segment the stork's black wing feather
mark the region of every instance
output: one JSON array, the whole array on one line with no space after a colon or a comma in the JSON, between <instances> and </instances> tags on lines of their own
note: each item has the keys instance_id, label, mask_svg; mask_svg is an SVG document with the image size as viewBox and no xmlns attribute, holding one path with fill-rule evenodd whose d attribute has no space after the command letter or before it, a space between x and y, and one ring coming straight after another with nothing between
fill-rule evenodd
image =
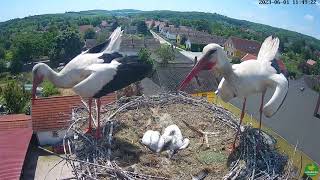
<instances>
[{"instance_id":1,"label":"stork's black wing feather","mask_svg":"<svg viewBox=\"0 0 320 180\"><path fill-rule=\"evenodd\" d=\"M116 52L108 54L106 53L99 57L99 59L103 59L104 61L104 63L111 63L111 61L117 58L123 57L120 53Z\"/></svg>"},{"instance_id":2,"label":"stork's black wing feather","mask_svg":"<svg viewBox=\"0 0 320 180\"><path fill-rule=\"evenodd\" d=\"M144 62L140 60L141 59L137 56L127 56L120 58L116 59L120 64L117 68L116 70L116 74L111 81L106 84L101 90L94 95L94 98L98 98L112 92L116 91L125 87L131 84L132 83L139 81L146 77L151 71L152 69L152 65Z\"/></svg>"},{"instance_id":3,"label":"stork's black wing feather","mask_svg":"<svg viewBox=\"0 0 320 180\"><path fill-rule=\"evenodd\" d=\"M110 39L108 39L108 40L93 47L89 49L86 53L99 53L101 52L106 48L110 41Z\"/></svg>"}]
</instances>

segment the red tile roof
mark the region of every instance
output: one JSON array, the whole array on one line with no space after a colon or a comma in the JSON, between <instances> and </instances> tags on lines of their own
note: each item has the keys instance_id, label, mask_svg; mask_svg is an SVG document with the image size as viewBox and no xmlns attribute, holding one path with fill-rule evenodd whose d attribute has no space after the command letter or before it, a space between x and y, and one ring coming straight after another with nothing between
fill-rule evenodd
<instances>
[{"instance_id":1,"label":"red tile roof","mask_svg":"<svg viewBox=\"0 0 320 180\"><path fill-rule=\"evenodd\" d=\"M49 131L62 129L67 127L67 120L70 120L70 115L73 108L82 104L79 96L60 96L56 97L53 97L36 99L34 105L32 105L32 122L34 131ZM108 95L101 98L102 104L106 104L112 102L116 100L116 96L114 93Z\"/></svg>"},{"instance_id":2,"label":"red tile roof","mask_svg":"<svg viewBox=\"0 0 320 180\"><path fill-rule=\"evenodd\" d=\"M311 66L315 65L317 62L311 59L308 59L306 63Z\"/></svg>"},{"instance_id":3,"label":"red tile roof","mask_svg":"<svg viewBox=\"0 0 320 180\"><path fill-rule=\"evenodd\" d=\"M258 59L256 58L258 57L252 54L248 53L243 57L242 57L241 61L254 60Z\"/></svg>"},{"instance_id":4,"label":"red tile roof","mask_svg":"<svg viewBox=\"0 0 320 180\"><path fill-rule=\"evenodd\" d=\"M243 39L236 37L230 37L231 42L232 41L234 48L244 52L249 53L256 55L257 55L261 46L261 44L259 42L251 40Z\"/></svg>"},{"instance_id":5,"label":"red tile roof","mask_svg":"<svg viewBox=\"0 0 320 180\"><path fill-rule=\"evenodd\" d=\"M31 116L23 114L11 114L9 115L1 115L0 118L0 131L7 130L9 130L19 128L30 128L32 127Z\"/></svg>"},{"instance_id":6,"label":"red tile roof","mask_svg":"<svg viewBox=\"0 0 320 180\"><path fill-rule=\"evenodd\" d=\"M93 29L93 26L91 25L82 25L80 26L79 27L79 32L83 33L87 31L89 29Z\"/></svg>"},{"instance_id":7,"label":"red tile roof","mask_svg":"<svg viewBox=\"0 0 320 180\"><path fill-rule=\"evenodd\" d=\"M4 180L20 179L20 177L24 161L26 154L30 141L32 134L32 129L30 128L17 128L19 129L0 131L0 169L1 179Z\"/></svg>"}]
</instances>

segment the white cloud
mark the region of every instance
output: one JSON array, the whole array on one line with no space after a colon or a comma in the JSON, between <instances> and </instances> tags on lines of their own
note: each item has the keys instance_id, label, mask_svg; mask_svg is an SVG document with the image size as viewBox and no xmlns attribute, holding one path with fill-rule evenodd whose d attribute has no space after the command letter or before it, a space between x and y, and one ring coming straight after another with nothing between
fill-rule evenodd
<instances>
[{"instance_id":1,"label":"white cloud","mask_svg":"<svg viewBox=\"0 0 320 180\"><path fill-rule=\"evenodd\" d=\"M314 21L314 16L310 15L311 14L306 14L304 17L304 19L311 22Z\"/></svg>"}]
</instances>

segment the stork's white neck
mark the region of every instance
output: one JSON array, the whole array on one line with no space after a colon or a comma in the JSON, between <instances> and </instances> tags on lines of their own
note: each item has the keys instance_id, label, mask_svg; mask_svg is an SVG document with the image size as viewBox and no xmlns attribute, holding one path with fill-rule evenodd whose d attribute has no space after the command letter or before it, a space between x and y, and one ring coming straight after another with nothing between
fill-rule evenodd
<instances>
[{"instance_id":1,"label":"stork's white neck","mask_svg":"<svg viewBox=\"0 0 320 180\"><path fill-rule=\"evenodd\" d=\"M43 66L45 68L45 72L44 77L48 79L51 82L57 87L62 88L71 88L72 86L70 82L69 81L70 78L69 78L66 76L60 73L58 73L56 72L47 65Z\"/></svg>"},{"instance_id":2,"label":"stork's white neck","mask_svg":"<svg viewBox=\"0 0 320 180\"><path fill-rule=\"evenodd\" d=\"M215 70L219 72L226 80L230 80L235 77L233 76L235 75L233 71L232 66L227 56L224 51L221 51L219 54L218 52L217 63L215 67Z\"/></svg>"}]
</instances>

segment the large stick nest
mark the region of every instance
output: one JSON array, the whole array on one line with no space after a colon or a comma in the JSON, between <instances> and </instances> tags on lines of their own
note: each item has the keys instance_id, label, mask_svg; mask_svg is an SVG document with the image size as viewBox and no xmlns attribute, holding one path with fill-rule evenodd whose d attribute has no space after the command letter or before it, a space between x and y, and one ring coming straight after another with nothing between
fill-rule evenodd
<instances>
[{"instance_id":1,"label":"large stick nest","mask_svg":"<svg viewBox=\"0 0 320 180\"><path fill-rule=\"evenodd\" d=\"M104 107L102 117L103 137L98 140L90 134L83 132L84 127L87 127L88 113L86 106L75 108L72 114L72 121L64 140L65 153L67 162L71 165L74 174L77 179L189 179L194 178L205 179L286 179L292 175L292 168L287 165L288 158L277 151L275 147L276 142L270 135L248 126L241 128L239 143L235 151L231 152L230 148L236 131L238 127L238 119L230 112L222 107L211 104L200 98L196 98L180 93L174 94L162 94L150 97L142 96L121 98L117 101ZM190 139L190 144L188 148L177 153L172 158L168 158L167 153L155 154L140 143L140 139L147 130L157 130L161 132L164 128L172 124L178 125L182 132L183 136ZM73 136L68 137L67 133L73 133Z\"/></svg>"}]
</instances>

